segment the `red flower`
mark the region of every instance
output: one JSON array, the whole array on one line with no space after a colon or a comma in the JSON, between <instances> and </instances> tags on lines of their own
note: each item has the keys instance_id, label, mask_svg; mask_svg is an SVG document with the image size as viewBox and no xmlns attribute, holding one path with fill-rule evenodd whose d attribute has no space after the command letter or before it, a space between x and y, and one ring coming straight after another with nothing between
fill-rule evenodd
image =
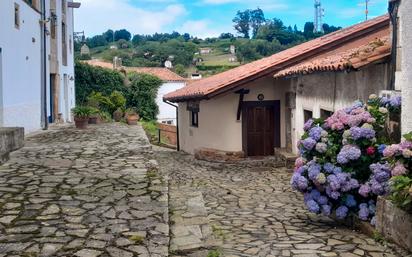
<instances>
[{"instance_id":1,"label":"red flower","mask_svg":"<svg viewBox=\"0 0 412 257\"><path fill-rule=\"evenodd\" d=\"M369 156L370 154L370 156L374 155L376 151L375 147L371 146L369 147L368 147L366 151Z\"/></svg>"}]
</instances>

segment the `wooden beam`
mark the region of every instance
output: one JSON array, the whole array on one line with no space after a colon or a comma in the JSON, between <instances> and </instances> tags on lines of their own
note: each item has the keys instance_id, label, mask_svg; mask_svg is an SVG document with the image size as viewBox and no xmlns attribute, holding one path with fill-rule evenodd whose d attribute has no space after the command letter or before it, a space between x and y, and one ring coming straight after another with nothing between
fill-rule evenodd
<instances>
[{"instance_id":1,"label":"wooden beam","mask_svg":"<svg viewBox=\"0 0 412 257\"><path fill-rule=\"evenodd\" d=\"M239 94L239 101L237 113L237 121L239 121L241 119L242 109L244 97L245 94L249 94L250 92L250 90L248 89L241 89L234 92L237 94Z\"/></svg>"}]
</instances>

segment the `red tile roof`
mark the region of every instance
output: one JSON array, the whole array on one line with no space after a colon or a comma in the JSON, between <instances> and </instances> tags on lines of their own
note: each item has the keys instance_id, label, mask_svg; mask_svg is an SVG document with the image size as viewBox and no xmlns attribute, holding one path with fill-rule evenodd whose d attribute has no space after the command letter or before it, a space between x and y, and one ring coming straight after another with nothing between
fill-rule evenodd
<instances>
[{"instance_id":1,"label":"red tile roof","mask_svg":"<svg viewBox=\"0 0 412 257\"><path fill-rule=\"evenodd\" d=\"M159 77L161 80L171 82L182 82L187 80L167 68L155 67L121 67L128 72L133 72L149 74Z\"/></svg>"},{"instance_id":2,"label":"red tile roof","mask_svg":"<svg viewBox=\"0 0 412 257\"><path fill-rule=\"evenodd\" d=\"M278 71L314 57L334 50L341 47L346 44L350 45L351 42L362 39L378 31L389 29L389 16L385 15L335 32L299 45L263 59L243 65L225 72L197 81L188 86L168 94L163 99L174 102L194 100L208 99L222 93L224 93L236 88L256 79L272 74Z\"/></svg>"},{"instance_id":3,"label":"red tile roof","mask_svg":"<svg viewBox=\"0 0 412 257\"><path fill-rule=\"evenodd\" d=\"M274 77L279 78L297 75L301 75L310 74L315 72L334 71L341 71L354 69L358 69L364 66L384 60L391 55L391 42L389 36L384 36L386 37L376 39L366 44L344 51L344 52L332 54L327 56L314 59L288 68L275 73Z\"/></svg>"},{"instance_id":4,"label":"red tile roof","mask_svg":"<svg viewBox=\"0 0 412 257\"><path fill-rule=\"evenodd\" d=\"M172 82L182 82L187 80L170 70L166 68L158 67L126 67L122 66L119 70L124 70L128 72L132 72L143 73L153 75L159 78L163 81ZM114 68L112 63L106 62L99 60L90 60L84 62L89 64L89 65L102 67L105 68L112 69Z\"/></svg>"}]
</instances>

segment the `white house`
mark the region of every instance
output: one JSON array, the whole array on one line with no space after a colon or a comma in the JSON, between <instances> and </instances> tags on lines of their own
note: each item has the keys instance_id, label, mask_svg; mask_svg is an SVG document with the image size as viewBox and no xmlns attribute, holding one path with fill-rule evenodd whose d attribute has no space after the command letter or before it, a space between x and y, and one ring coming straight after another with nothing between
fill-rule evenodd
<instances>
[{"instance_id":1,"label":"white house","mask_svg":"<svg viewBox=\"0 0 412 257\"><path fill-rule=\"evenodd\" d=\"M366 100L371 93L376 93L387 89L389 78L389 62L391 53L390 34L390 24L388 14L368 21L338 31L299 45L268 57L192 83L181 89L166 95L163 100L178 103L179 117L178 121L180 149L186 152L194 154L200 159L237 160L247 156L269 156L275 154L275 148L282 148L286 151L296 152L296 144L303 132L303 125L308 118L328 117L332 113L358 99Z\"/></svg>"},{"instance_id":2,"label":"white house","mask_svg":"<svg viewBox=\"0 0 412 257\"><path fill-rule=\"evenodd\" d=\"M26 134L47 127L48 122L65 121L71 121L70 109L75 106L74 76L73 20L73 8L78 8L80 4L65 0L46 0L44 8L39 0L26 1L22 0L1 0L0 5L0 35L0 65L0 126L24 127ZM47 32L43 33L43 24L46 24ZM45 20L42 16L44 10Z\"/></svg>"}]
</instances>

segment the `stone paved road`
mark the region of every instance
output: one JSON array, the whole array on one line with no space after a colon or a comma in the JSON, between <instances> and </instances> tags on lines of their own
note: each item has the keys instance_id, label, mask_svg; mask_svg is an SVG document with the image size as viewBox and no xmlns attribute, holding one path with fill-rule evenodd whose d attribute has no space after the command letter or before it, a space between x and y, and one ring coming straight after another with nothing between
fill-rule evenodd
<instances>
[{"instance_id":1,"label":"stone paved road","mask_svg":"<svg viewBox=\"0 0 412 257\"><path fill-rule=\"evenodd\" d=\"M22 256L26 257L45 256L66 256L89 257L105 256L120 257L145 256L168 256L169 236L167 198L167 182L158 176L156 161L152 160L151 147L141 127L129 127L125 125L108 124L92 127L85 131L79 131L72 128L60 128L28 138L24 148L12 154L11 160L0 168L0 257Z\"/></svg>"},{"instance_id":2,"label":"stone paved road","mask_svg":"<svg viewBox=\"0 0 412 257\"><path fill-rule=\"evenodd\" d=\"M238 165L232 165L208 164L195 161L188 155L157 150L156 154L162 172L169 176L171 220L179 223L171 225L172 237L171 246L175 251L175 256L200 256L205 257L210 250L202 250L202 247L211 249L207 244L208 230L198 229L208 224L212 229L212 233L219 243L217 248L226 256L300 256L304 257L319 256L338 256L345 257L368 256L408 256L399 249L382 246L366 236L343 227L339 227L331 220L308 213L303 206L301 195L291 191L289 184L290 174L285 168L277 169L261 167L242 167ZM198 203L189 211L191 203L196 198ZM186 227L182 227L185 219L191 222ZM207 212L207 216L202 213L202 202ZM177 196L180 204L173 205Z\"/></svg>"}]
</instances>

